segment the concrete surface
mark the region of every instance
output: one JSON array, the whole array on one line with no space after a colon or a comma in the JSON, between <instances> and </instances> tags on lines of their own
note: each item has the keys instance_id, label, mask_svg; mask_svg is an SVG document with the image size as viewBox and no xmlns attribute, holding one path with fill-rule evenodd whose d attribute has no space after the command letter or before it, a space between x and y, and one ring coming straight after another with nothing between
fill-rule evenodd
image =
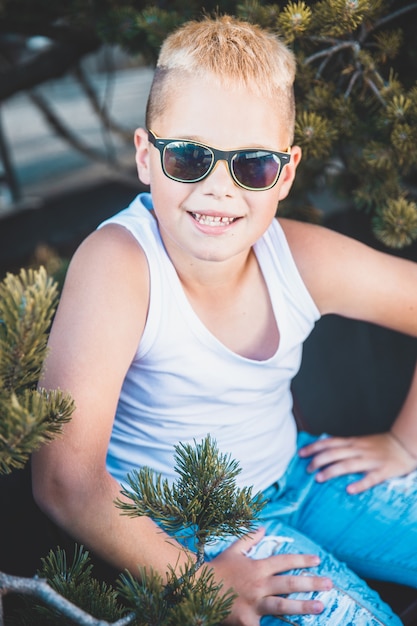
<instances>
[{"instance_id":1,"label":"concrete surface","mask_svg":"<svg viewBox=\"0 0 417 626\"><path fill-rule=\"evenodd\" d=\"M99 178L115 175L109 168L93 162L69 146L51 130L40 111L24 92L0 104L0 111L4 131L10 150L10 154L23 195L22 201L18 207L11 207L10 195L4 185L0 186L0 218L13 211L29 205L36 207L44 197ZM103 104L105 101L111 117L132 136L128 142L102 128L86 97L73 77L68 76L60 80L51 81L37 88L69 128L75 133L90 147L101 152L105 158L106 154L116 154L123 165L134 161L133 132L136 127L144 124L145 107L153 72L150 67L138 67L119 70L109 75L101 72L89 74Z\"/></svg>"}]
</instances>

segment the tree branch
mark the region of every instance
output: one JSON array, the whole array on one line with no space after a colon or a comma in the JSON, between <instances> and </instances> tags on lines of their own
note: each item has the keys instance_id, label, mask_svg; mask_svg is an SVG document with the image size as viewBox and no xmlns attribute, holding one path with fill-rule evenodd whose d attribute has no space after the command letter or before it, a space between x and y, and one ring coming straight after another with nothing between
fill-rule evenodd
<instances>
[{"instance_id":1,"label":"tree branch","mask_svg":"<svg viewBox=\"0 0 417 626\"><path fill-rule=\"evenodd\" d=\"M96 92L91 82L80 64L77 64L73 71L76 78L87 97L94 112L96 113L105 129L113 132L121 136L126 141L131 142L132 136L132 130L129 130L122 127L114 120L109 116L105 100L103 104L100 103Z\"/></svg>"},{"instance_id":2,"label":"tree branch","mask_svg":"<svg viewBox=\"0 0 417 626\"><path fill-rule=\"evenodd\" d=\"M0 114L0 160L2 163L4 171L4 180L9 188L13 201L16 202L21 199L21 191L18 179L16 175L10 154L8 143L4 134L2 120Z\"/></svg>"},{"instance_id":3,"label":"tree branch","mask_svg":"<svg viewBox=\"0 0 417 626\"><path fill-rule=\"evenodd\" d=\"M377 29L391 21L409 12L417 9L417 3L414 3L407 6L403 7L384 17L377 21L373 27L368 30L367 34Z\"/></svg>"},{"instance_id":4,"label":"tree branch","mask_svg":"<svg viewBox=\"0 0 417 626\"><path fill-rule=\"evenodd\" d=\"M346 48L351 48L356 54L360 48L359 44L355 41L343 41L345 42L340 42L335 45L331 47L313 54L306 58L304 62L307 65L322 57L329 57Z\"/></svg>"},{"instance_id":5,"label":"tree branch","mask_svg":"<svg viewBox=\"0 0 417 626\"><path fill-rule=\"evenodd\" d=\"M386 101L383 98L378 88L375 84L370 78L367 77L364 79L366 83L373 92L383 107L386 107L387 105Z\"/></svg>"},{"instance_id":6,"label":"tree branch","mask_svg":"<svg viewBox=\"0 0 417 626\"><path fill-rule=\"evenodd\" d=\"M135 618L135 614L131 613L120 619L115 622L111 623L93 617L69 601L54 590L49 585L44 579L35 578L25 578L8 575L0 572L0 626L4 626L3 622L2 603L2 597L11 592L32 596L44 602L47 606L56 610L62 615L71 619L81 626L126 626L132 623Z\"/></svg>"},{"instance_id":7,"label":"tree branch","mask_svg":"<svg viewBox=\"0 0 417 626\"><path fill-rule=\"evenodd\" d=\"M28 95L31 100L44 116L48 124L52 127L56 134L69 144L73 148L88 158L93 160L110 164L117 169L118 167L116 160L109 155L104 154L92 148L79 139L66 125L52 109L44 97L38 91L29 91Z\"/></svg>"},{"instance_id":8,"label":"tree branch","mask_svg":"<svg viewBox=\"0 0 417 626\"><path fill-rule=\"evenodd\" d=\"M0 101L7 99L20 91L30 89L50 79L62 77L70 68L75 66L82 57L98 49L102 44L93 32L87 33L75 33L66 39L54 40L51 45L28 58L20 61L16 60L5 39L0 39L0 51L3 58L7 63L8 67L0 69Z\"/></svg>"},{"instance_id":9,"label":"tree branch","mask_svg":"<svg viewBox=\"0 0 417 626\"><path fill-rule=\"evenodd\" d=\"M349 97L352 90L356 82L357 81L361 74L360 70L356 70L353 74L349 82L349 84L345 92L344 97L346 99Z\"/></svg>"}]
</instances>

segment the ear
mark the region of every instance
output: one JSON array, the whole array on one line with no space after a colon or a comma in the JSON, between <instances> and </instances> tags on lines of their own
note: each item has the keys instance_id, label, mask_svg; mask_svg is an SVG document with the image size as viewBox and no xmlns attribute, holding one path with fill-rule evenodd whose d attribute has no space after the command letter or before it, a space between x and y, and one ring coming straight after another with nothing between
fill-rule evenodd
<instances>
[{"instance_id":1,"label":"ear","mask_svg":"<svg viewBox=\"0 0 417 626\"><path fill-rule=\"evenodd\" d=\"M147 131L141 127L135 130L134 141L136 150L136 154L135 158L137 167L138 176L142 183L146 185L150 184L149 152L149 144Z\"/></svg>"},{"instance_id":2,"label":"ear","mask_svg":"<svg viewBox=\"0 0 417 626\"><path fill-rule=\"evenodd\" d=\"M279 200L286 198L292 186L296 174L296 170L302 156L302 149L298 146L293 146L291 149L291 158L290 162L284 168L279 181Z\"/></svg>"}]
</instances>

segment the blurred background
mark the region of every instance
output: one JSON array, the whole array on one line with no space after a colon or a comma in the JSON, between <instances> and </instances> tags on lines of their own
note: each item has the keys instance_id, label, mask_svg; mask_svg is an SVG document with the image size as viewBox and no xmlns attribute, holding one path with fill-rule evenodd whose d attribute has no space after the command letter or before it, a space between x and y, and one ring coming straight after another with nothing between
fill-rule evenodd
<instances>
[{"instance_id":1,"label":"blurred background","mask_svg":"<svg viewBox=\"0 0 417 626\"><path fill-rule=\"evenodd\" d=\"M0 163L0 272L14 271L37 260L44 263L58 254L67 257L84 237L96 227L101 220L125 206L141 188L135 172L133 137L134 129L144 123L145 106L153 71L142 59L129 56L116 46L103 46L99 51L85 56L75 70L69 71L60 78L48 80L29 90L20 91L0 103L1 158ZM42 37L33 37L25 44L34 55L48 47L48 41Z\"/></svg>"}]
</instances>

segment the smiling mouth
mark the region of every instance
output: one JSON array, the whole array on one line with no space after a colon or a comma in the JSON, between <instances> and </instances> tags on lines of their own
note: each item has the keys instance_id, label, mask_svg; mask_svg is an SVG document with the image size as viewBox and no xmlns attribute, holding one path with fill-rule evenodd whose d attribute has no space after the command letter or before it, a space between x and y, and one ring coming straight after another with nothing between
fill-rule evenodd
<instances>
[{"instance_id":1,"label":"smiling mouth","mask_svg":"<svg viewBox=\"0 0 417 626\"><path fill-rule=\"evenodd\" d=\"M233 217L219 216L213 216L194 213L191 213L192 217L199 223L204 225L215 226L219 227L231 224L240 218Z\"/></svg>"}]
</instances>

